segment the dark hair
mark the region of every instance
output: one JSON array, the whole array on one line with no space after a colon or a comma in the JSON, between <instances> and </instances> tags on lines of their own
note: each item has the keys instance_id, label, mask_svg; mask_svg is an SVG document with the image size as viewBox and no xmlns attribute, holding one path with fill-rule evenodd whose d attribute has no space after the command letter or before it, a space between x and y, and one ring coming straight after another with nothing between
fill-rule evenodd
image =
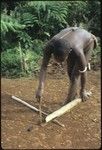
<instances>
[{"instance_id":1,"label":"dark hair","mask_svg":"<svg viewBox=\"0 0 102 150\"><path fill-rule=\"evenodd\" d=\"M51 50L55 57L55 58L58 57L62 58L60 57L64 58L66 55L67 53L68 55L68 50L70 49L70 45L69 45L68 41L64 40L66 39L53 38L49 41L48 46L49 44L49 49Z\"/></svg>"},{"instance_id":2,"label":"dark hair","mask_svg":"<svg viewBox=\"0 0 102 150\"><path fill-rule=\"evenodd\" d=\"M53 39L49 41L48 46L49 44L49 49L51 50L53 54L57 56L61 56L68 52L69 48L70 50L70 46L68 42L69 41L64 40L66 39L52 38Z\"/></svg>"}]
</instances>

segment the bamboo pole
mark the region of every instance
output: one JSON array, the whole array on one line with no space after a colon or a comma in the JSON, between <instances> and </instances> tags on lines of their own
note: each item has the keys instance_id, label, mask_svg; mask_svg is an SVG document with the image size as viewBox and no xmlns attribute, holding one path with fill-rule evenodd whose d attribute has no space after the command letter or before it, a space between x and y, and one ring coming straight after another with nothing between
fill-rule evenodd
<instances>
[{"instance_id":1,"label":"bamboo pole","mask_svg":"<svg viewBox=\"0 0 102 150\"><path fill-rule=\"evenodd\" d=\"M48 122L57 117L58 117L71 110L71 108L72 108L82 101L81 99L76 99L72 101L71 102L64 106L52 113L48 115L45 119L46 122Z\"/></svg>"}]
</instances>

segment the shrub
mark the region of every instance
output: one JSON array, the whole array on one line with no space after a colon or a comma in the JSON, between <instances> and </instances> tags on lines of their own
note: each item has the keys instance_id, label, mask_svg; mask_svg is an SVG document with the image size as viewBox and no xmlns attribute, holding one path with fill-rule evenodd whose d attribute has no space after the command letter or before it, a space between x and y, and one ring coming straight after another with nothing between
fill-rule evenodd
<instances>
[{"instance_id":1,"label":"shrub","mask_svg":"<svg viewBox=\"0 0 102 150\"><path fill-rule=\"evenodd\" d=\"M20 56L19 52L17 48L17 47L14 49L8 49L8 50L1 53L1 75L7 77L17 77L24 76L33 75L37 73L38 71L39 73L40 66L38 62L41 57L41 55L39 55L34 51L29 50L24 53L23 52L23 56L22 60L23 58L22 64L23 62L23 69L22 71Z\"/></svg>"},{"instance_id":2,"label":"shrub","mask_svg":"<svg viewBox=\"0 0 102 150\"><path fill-rule=\"evenodd\" d=\"M20 65L20 61L19 52L15 49L8 49L8 50L1 53L1 75L4 76L8 76L6 77L14 75L12 76L18 76L20 74L21 70Z\"/></svg>"},{"instance_id":3,"label":"shrub","mask_svg":"<svg viewBox=\"0 0 102 150\"><path fill-rule=\"evenodd\" d=\"M101 63L101 49L100 44L99 44L96 49L93 50L92 53L91 61L92 69L96 70L100 67Z\"/></svg>"}]
</instances>

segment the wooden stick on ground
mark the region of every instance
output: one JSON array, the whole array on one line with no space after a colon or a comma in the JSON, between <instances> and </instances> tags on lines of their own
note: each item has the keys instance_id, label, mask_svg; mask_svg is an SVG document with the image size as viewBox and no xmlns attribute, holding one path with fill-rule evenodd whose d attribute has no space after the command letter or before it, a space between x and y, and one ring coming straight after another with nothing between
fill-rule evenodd
<instances>
[{"instance_id":1,"label":"wooden stick on ground","mask_svg":"<svg viewBox=\"0 0 102 150\"><path fill-rule=\"evenodd\" d=\"M12 99L17 101L32 109L32 110L36 110L34 111L39 112L39 111L40 110L35 107L22 100L21 99L14 96L12 96ZM63 124L58 121L54 119L53 122L63 127L64 127L64 124ZM42 111L41 112L41 113L47 116L48 114Z\"/></svg>"},{"instance_id":2,"label":"wooden stick on ground","mask_svg":"<svg viewBox=\"0 0 102 150\"><path fill-rule=\"evenodd\" d=\"M82 101L81 99L76 99L72 101L66 105L62 107L54 112L50 114L45 118L46 122L48 122L57 117L58 117L71 110L71 108L72 108Z\"/></svg>"}]
</instances>

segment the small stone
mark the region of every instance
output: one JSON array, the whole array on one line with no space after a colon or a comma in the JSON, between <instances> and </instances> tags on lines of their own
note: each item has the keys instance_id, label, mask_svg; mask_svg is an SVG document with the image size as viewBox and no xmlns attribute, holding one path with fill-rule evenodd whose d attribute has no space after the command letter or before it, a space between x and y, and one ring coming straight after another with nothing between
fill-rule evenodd
<instances>
[{"instance_id":1,"label":"small stone","mask_svg":"<svg viewBox=\"0 0 102 150\"><path fill-rule=\"evenodd\" d=\"M31 127L28 127L27 131L30 132L33 128L33 126L29 126Z\"/></svg>"},{"instance_id":2,"label":"small stone","mask_svg":"<svg viewBox=\"0 0 102 150\"><path fill-rule=\"evenodd\" d=\"M21 131L19 131L19 134L21 134Z\"/></svg>"},{"instance_id":3,"label":"small stone","mask_svg":"<svg viewBox=\"0 0 102 150\"><path fill-rule=\"evenodd\" d=\"M52 148L55 149L54 145Z\"/></svg>"},{"instance_id":4,"label":"small stone","mask_svg":"<svg viewBox=\"0 0 102 150\"><path fill-rule=\"evenodd\" d=\"M18 145L19 149L21 146L22 145Z\"/></svg>"},{"instance_id":5,"label":"small stone","mask_svg":"<svg viewBox=\"0 0 102 150\"><path fill-rule=\"evenodd\" d=\"M94 122L97 122L97 119L95 118L91 120Z\"/></svg>"}]
</instances>

